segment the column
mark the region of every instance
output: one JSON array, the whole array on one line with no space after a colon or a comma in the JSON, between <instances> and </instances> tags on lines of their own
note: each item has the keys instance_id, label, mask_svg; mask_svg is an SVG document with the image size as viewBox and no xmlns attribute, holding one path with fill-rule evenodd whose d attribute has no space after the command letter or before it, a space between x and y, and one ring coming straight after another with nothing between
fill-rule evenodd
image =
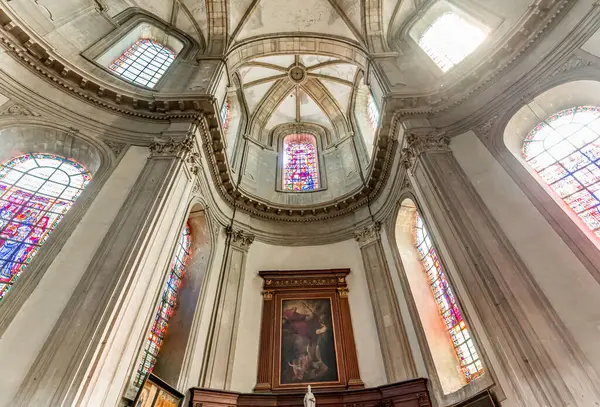
<instances>
[{"instance_id":1,"label":"column","mask_svg":"<svg viewBox=\"0 0 600 407\"><path fill-rule=\"evenodd\" d=\"M378 221L355 233L355 238L359 245L365 269L369 291L383 357L388 383L393 383L415 378L417 375L415 366L402 319L388 264L385 257L381 240L381 225Z\"/></svg>"},{"instance_id":2,"label":"column","mask_svg":"<svg viewBox=\"0 0 600 407\"><path fill-rule=\"evenodd\" d=\"M102 360L106 360L114 327L126 311L136 310L130 302L131 292L139 281L146 258L156 255L151 249L157 249L156 234L168 211L172 223L173 211L169 209L168 203L182 201L186 190L191 191L192 183L187 180L191 176L187 167L193 156L194 141L192 135L177 140L157 141L150 146L150 156L130 193L84 273L72 296L22 384L11 406L43 406L75 405L80 402ZM146 276L150 270L146 267Z\"/></svg>"},{"instance_id":3,"label":"column","mask_svg":"<svg viewBox=\"0 0 600 407\"><path fill-rule=\"evenodd\" d=\"M207 358L202 370L201 381L201 386L210 388L226 390L230 389L238 327L246 260L248 250L254 239L254 235L243 231L228 227L226 231L227 237L224 259L219 277L215 301L210 323L207 345Z\"/></svg>"},{"instance_id":4,"label":"column","mask_svg":"<svg viewBox=\"0 0 600 407\"><path fill-rule=\"evenodd\" d=\"M257 378L257 383L254 389L255 392L270 392L271 388L272 355L273 331L271 328L271 322L274 318L275 308L273 297L274 290L265 288L262 292L263 298L263 307L260 336L259 362Z\"/></svg>"},{"instance_id":5,"label":"column","mask_svg":"<svg viewBox=\"0 0 600 407\"><path fill-rule=\"evenodd\" d=\"M433 238L442 244L447 259L453 263L459 276L453 276L450 270L446 270L451 280L460 277L462 289L456 289L460 285L454 284L458 297L468 296L474 308L465 312L477 313L491 347L487 349L483 346L487 374L501 373L505 379L502 383L503 390L518 406L537 407L590 406L600 400L596 375L539 289L529 272L472 186L448 147L449 139L428 129L418 129L407 134L405 139L404 162L416 191L426 219L434 225L437 233ZM491 355L496 363L490 365Z\"/></svg>"}]
</instances>

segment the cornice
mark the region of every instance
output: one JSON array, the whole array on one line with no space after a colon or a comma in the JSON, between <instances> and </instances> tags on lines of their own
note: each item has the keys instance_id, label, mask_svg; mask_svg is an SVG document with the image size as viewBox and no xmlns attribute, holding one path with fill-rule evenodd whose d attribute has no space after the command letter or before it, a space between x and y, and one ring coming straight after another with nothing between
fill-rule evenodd
<instances>
[{"instance_id":1,"label":"cornice","mask_svg":"<svg viewBox=\"0 0 600 407\"><path fill-rule=\"evenodd\" d=\"M12 16L4 9L0 7L0 21L5 22L0 27L0 45L18 61L39 76L78 98L111 111L130 116L161 121L177 119L196 119L201 111L213 111L213 97L209 95L184 95L175 97L157 96L149 92L145 95L129 92L85 73L61 57L40 39L33 36Z\"/></svg>"},{"instance_id":2,"label":"cornice","mask_svg":"<svg viewBox=\"0 0 600 407\"><path fill-rule=\"evenodd\" d=\"M443 91L416 92L410 95L404 94L400 91L394 92L388 97L388 105L385 109L393 112L402 111L402 115L419 115L443 113L465 102L494 83L495 79L512 67L531 46L537 43L562 16L575 4L578 0L552 0L543 4L539 2L531 6L512 31L513 35L506 38L503 43L493 47L494 51L479 63L476 67L448 85L443 87ZM594 8L599 7L595 3Z\"/></svg>"}]
</instances>

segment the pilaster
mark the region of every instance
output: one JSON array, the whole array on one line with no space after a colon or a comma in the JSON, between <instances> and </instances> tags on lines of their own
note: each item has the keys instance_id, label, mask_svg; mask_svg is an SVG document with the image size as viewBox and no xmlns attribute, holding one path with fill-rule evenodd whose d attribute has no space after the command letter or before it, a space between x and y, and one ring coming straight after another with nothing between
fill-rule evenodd
<instances>
[{"instance_id":1,"label":"pilaster","mask_svg":"<svg viewBox=\"0 0 600 407\"><path fill-rule=\"evenodd\" d=\"M217 291L210 323L207 350L207 358L202 370L201 385L208 388L228 390L231 386L231 381L239 321L240 309L247 254L250 246L254 239L254 235L231 227L226 227L227 243L224 259L219 278Z\"/></svg>"},{"instance_id":2,"label":"pilaster","mask_svg":"<svg viewBox=\"0 0 600 407\"><path fill-rule=\"evenodd\" d=\"M355 239L359 245L363 261L380 343L388 382L392 383L412 379L417 375L415 366L403 323L397 298L394 289L389 267L384 254L381 239L381 226L380 222L375 222L360 230L355 233Z\"/></svg>"},{"instance_id":3,"label":"pilaster","mask_svg":"<svg viewBox=\"0 0 600 407\"><path fill-rule=\"evenodd\" d=\"M169 209L169 202L181 202L186 189L191 191L191 182L186 188L187 161L193 152L193 140L191 135L177 139L155 141L150 148L150 155L140 175L122 207L84 273L79 283L35 361L29 371L11 405L18 406L39 406L76 405L90 388L90 382L111 349L110 343L123 312L133 312L135 306L130 303L130 296L137 284L148 284L148 280L140 281L140 277L148 267L145 262L157 242L156 234L164 220L175 213Z\"/></svg>"},{"instance_id":4,"label":"pilaster","mask_svg":"<svg viewBox=\"0 0 600 407\"><path fill-rule=\"evenodd\" d=\"M408 138L404 151L407 167L420 201L428 209L425 214L436 228L437 233L432 239L438 238L444 248L460 276L453 275L452 269L446 270L450 281L462 280L461 289L454 283L458 297L468 296L474 309L465 309L465 315L476 312L491 348L483 348L484 364L487 374L497 373L503 377L502 389L515 405L531 407L590 406L600 399L596 375L533 279L527 268L492 217L448 148L447 140L440 134L423 132L416 137ZM471 333L477 338L479 333L475 330ZM494 359L494 365L485 364Z\"/></svg>"}]
</instances>

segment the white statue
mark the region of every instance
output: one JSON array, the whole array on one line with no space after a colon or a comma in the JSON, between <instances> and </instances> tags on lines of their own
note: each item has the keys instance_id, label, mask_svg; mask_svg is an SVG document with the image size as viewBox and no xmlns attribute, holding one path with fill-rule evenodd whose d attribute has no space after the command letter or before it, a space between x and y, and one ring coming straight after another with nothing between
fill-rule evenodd
<instances>
[{"instance_id":1,"label":"white statue","mask_svg":"<svg viewBox=\"0 0 600 407\"><path fill-rule=\"evenodd\" d=\"M311 390L311 386L309 384L308 386L308 390L304 398L304 407L316 407L316 400L314 395Z\"/></svg>"}]
</instances>

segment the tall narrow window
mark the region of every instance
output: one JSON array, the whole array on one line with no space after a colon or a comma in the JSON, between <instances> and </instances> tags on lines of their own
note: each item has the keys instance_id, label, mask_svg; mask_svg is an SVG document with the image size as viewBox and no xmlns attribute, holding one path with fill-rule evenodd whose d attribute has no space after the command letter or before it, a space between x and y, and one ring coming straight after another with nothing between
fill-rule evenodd
<instances>
[{"instance_id":1,"label":"tall narrow window","mask_svg":"<svg viewBox=\"0 0 600 407\"><path fill-rule=\"evenodd\" d=\"M84 189L91 179L89 171L81 164L71 159L52 154L35 153L18 156L0 165L0 301L9 290Z\"/></svg>"},{"instance_id":2,"label":"tall narrow window","mask_svg":"<svg viewBox=\"0 0 600 407\"><path fill-rule=\"evenodd\" d=\"M186 223L183 230L170 266L170 270L165 284L154 320L153 324L148 335L142 355L142 359L135 376L134 385L139 388L143 383L145 376L153 370L166 334L169 320L174 313L177 305L179 292L186 265L190 256L190 251L191 239L189 225Z\"/></svg>"},{"instance_id":3,"label":"tall narrow window","mask_svg":"<svg viewBox=\"0 0 600 407\"><path fill-rule=\"evenodd\" d=\"M436 250L420 215L415 211L415 219L414 234L415 244L418 250L421 262L444 324L448 332L460 364L465 380L469 382L483 374L483 367L476 350L466 323L463 318L451 288L447 280Z\"/></svg>"},{"instance_id":4,"label":"tall narrow window","mask_svg":"<svg viewBox=\"0 0 600 407\"><path fill-rule=\"evenodd\" d=\"M371 93L369 91L367 107L367 112L370 124L373 131L374 132L375 132L379 124L379 117L380 115L379 110Z\"/></svg>"},{"instance_id":5,"label":"tall narrow window","mask_svg":"<svg viewBox=\"0 0 600 407\"><path fill-rule=\"evenodd\" d=\"M319 189L320 185L318 161L318 154L316 140L314 136L310 134L302 133L304 134L292 134L285 137L283 143L283 170L282 183L283 190L290 191L311 191Z\"/></svg>"},{"instance_id":6,"label":"tall narrow window","mask_svg":"<svg viewBox=\"0 0 600 407\"><path fill-rule=\"evenodd\" d=\"M109 68L123 78L135 83L149 88L153 88L174 60L176 56L176 52L158 42L148 39L139 39L111 64Z\"/></svg>"},{"instance_id":7,"label":"tall narrow window","mask_svg":"<svg viewBox=\"0 0 600 407\"><path fill-rule=\"evenodd\" d=\"M485 39L487 35L487 30L483 30L456 14L451 12L447 12L437 18L425 32L421 36L418 42L420 46L438 66L443 72L447 72L452 67L460 62L477 48Z\"/></svg>"},{"instance_id":8,"label":"tall narrow window","mask_svg":"<svg viewBox=\"0 0 600 407\"><path fill-rule=\"evenodd\" d=\"M528 164L536 171L541 178L582 221L585 226L596 235L600 237L600 127L600 107L592 106L580 106L561 111L551 116L539 124L526 136L523 146L523 155Z\"/></svg>"},{"instance_id":9,"label":"tall narrow window","mask_svg":"<svg viewBox=\"0 0 600 407\"><path fill-rule=\"evenodd\" d=\"M231 111L229 99L227 98L223 103L222 107L221 108L220 115L222 127L224 131L227 131L231 117Z\"/></svg>"}]
</instances>

